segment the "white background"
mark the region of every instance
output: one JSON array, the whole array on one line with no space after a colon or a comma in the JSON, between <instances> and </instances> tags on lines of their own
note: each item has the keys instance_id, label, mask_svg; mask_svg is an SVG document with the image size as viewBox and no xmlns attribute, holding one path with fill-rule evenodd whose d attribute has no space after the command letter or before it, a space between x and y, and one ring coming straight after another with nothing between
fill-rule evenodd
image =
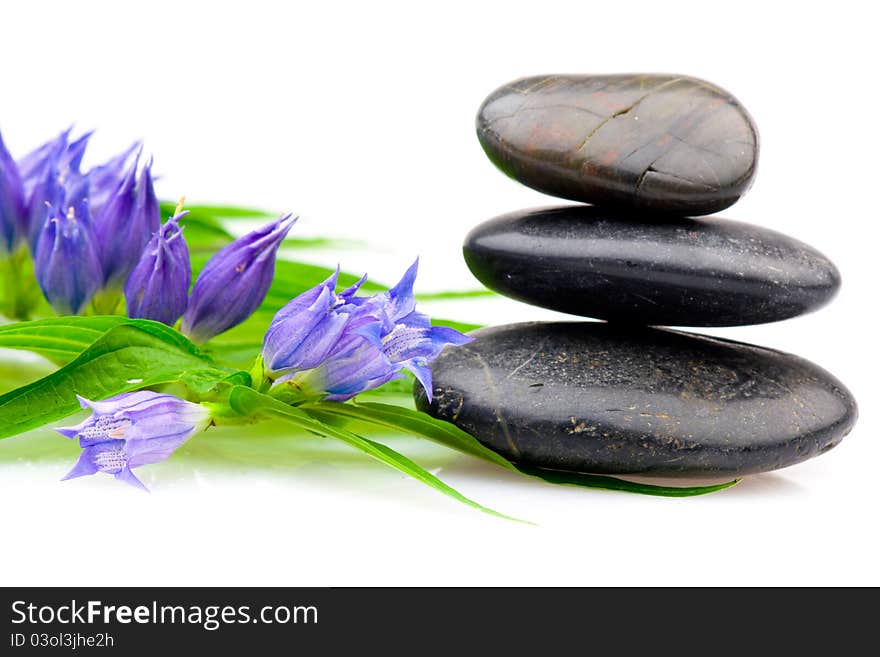
<instances>
[{"instance_id":1,"label":"white background","mask_svg":"<svg viewBox=\"0 0 880 657\"><path fill-rule=\"evenodd\" d=\"M880 584L877 465L880 460L876 348L878 215L877 22L869 3L550 2L421 3L249 3L5 3L0 11L0 128L12 152L21 154L70 123L96 129L91 162L142 137L156 158L162 196L294 210L302 216L297 234L345 236L370 241L373 251L316 254L312 257L392 281L416 254L422 255L421 290L476 287L459 254L469 228L504 211L554 202L502 176L484 157L474 135L474 114L485 94L519 76L556 72L674 72L704 77L734 92L755 117L763 139L759 173L752 192L723 215L783 231L820 248L841 267L844 289L830 306L814 314L773 325L717 330L716 334L795 352L828 368L849 386L860 403L861 420L841 446L820 458L779 472L748 478L734 489L697 499L663 499L540 484L408 438L394 442L481 503L538 523L529 527L486 517L343 448L307 441L261 456L245 456L227 433L203 434L167 463L139 470L154 492L147 496L103 476L57 483L76 454L29 455L19 437L0 447L0 584L191 585L405 585ZM552 317L551 313L502 299L429 308L444 315L492 323Z\"/></svg>"}]
</instances>

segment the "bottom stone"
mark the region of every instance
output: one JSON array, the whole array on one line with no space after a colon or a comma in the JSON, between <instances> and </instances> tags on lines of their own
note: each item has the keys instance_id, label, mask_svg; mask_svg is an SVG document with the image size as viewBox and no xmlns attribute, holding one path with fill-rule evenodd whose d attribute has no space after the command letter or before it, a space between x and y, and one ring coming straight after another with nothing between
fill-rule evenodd
<instances>
[{"instance_id":1,"label":"bottom stone","mask_svg":"<svg viewBox=\"0 0 880 657\"><path fill-rule=\"evenodd\" d=\"M416 406L435 417L451 422L510 460L537 467L604 474L646 474L690 477L743 475L782 468L821 454L838 444L851 429L858 415L855 400L842 384L822 368L793 355L748 344L666 330L628 327L596 322L530 323L495 327L474 332L475 341L462 347L447 348L433 364L433 400L431 404L416 385Z\"/></svg>"}]
</instances>

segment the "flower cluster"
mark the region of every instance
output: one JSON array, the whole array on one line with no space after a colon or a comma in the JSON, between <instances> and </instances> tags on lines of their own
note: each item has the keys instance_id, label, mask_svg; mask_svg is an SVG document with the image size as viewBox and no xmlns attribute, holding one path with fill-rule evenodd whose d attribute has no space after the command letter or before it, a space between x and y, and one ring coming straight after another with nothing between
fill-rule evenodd
<instances>
[{"instance_id":1,"label":"flower cluster","mask_svg":"<svg viewBox=\"0 0 880 657\"><path fill-rule=\"evenodd\" d=\"M153 186L152 160L141 166L142 148L139 142L102 165L83 172L81 165L91 132L72 141L69 129L17 161L13 159L0 137L0 258L9 258L27 245L33 258L35 277L44 296L57 314L81 314L91 305L97 312L114 312L123 292L128 315L173 325L183 316L181 330L199 344L245 320L261 304L273 277L276 252L295 220L285 216L229 244L208 261L189 295L191 276L189 252L179 222L187 213L179 211L162 226L160 208Z\"/></svg>"},{"instance_id":2,"label":"flower cluster","mask_svg":"<svg viewBox=\"0 0 880 657\"><path fill-rule=\"evenodd\" d=\"M87 171L82 170L81 165L91 132L71 141L69 129L15 162L0 140L0 199L4 210L0 213L1 255L10 255L26 243L35 262L35 272L40 288L54 310L61 314L79 314L100 290L118 288L123 284L151 235L160 228L159 204L154 191L150 161L140 168L141 148L139 142L110 160Z\"/></svg>"},{"instance_id":3,"label":"flower cluster","mask_svg":"<svg viewBox=\"0 0 880 657\"><path fill-rule=\"evenodd\" d=\"M315 398L336 401L345 401L360 393L402 376L402 370L409 370L422 385L429 399L432 393L430 363L447 344L463 345L472 339L451 328L431 325L428 316L416 311L413 290L418 264L417 260L391 290L369 296L355 296L366 278L338 294L334 293L339 271L316 287L293 299L276 314L265 336L262 352L264 375L271 384L271 391L278 396L290 398Z\"/></svg>"},{"instance_id":4,"label":"flower cluster","mask_svg":"<svg viewBox=\"0 0 880 657\"><path fill-rule=\"evenodd\" d=\"M368 296L356 296L367 277L340 293L335 292L339 272L287 304L276 315L264 338L260 374L272 395L294 404L321 399L342 402L401 376L404 369L412 372L430 397L432 392L430 363L446 345L462 345L472 339L448 327L431 327L429 317L416 311L413 287L417 271L416 261L392 290ZM65 436L78 439L84 452L66 479L103 472L142 488L143 484L131 473L132 468L166 459L193 434L211 424L211 413L206 407L177 399L171 395L145 391L120 395L97 403L80 398L81 406L91 408L94 414L78 426L58 429ZM174 260L176 233L174 220L169 231L154 238L154 259Z\"/></svg>"},{"instance_id":5,"label":"flower cluster","mask_svg":"<svg viewBox=\"0 0 880 657\"><path fill-rule=\"evenodd\" d=\"M104 163L84 171L82 163L91 132L72 140L70 129L15 161L0 137L0 262L12 271L30 256L38 286L56 314L115 313L124 299L127 316L173 325L198 345L246 320L261 304L273 279L277 252L296 219L288 214L231 242L208 260L191 289L191 260L184 233L187 214L180 205L164 225L153 184L152 160L144 160L140 142ZM366 277L337 294L338 270L324 282L296 297L278 311L266 332L255 370L255 387L293 405L320 400L343 402L411 372L430 397L432 392L430 363L445 346L466 344L470 338L450 328L433 326L427 316L416 311L413 290L419 261L415 262L391 290L371 295L358 295ZM93 414L77 426L57 429L64 436L77 440L83 452L66 479L100 472L145 489L133 472L136 467L165 460L190 437L215 421L208 406L228 421L221 401L205 405L182 400L169 394L144 390L93 402L79 396L81 406ZM8 288L15 297L16 281ZM21 316L15 305L10 316Z\"/></svg>"},{"instance_id":6,"label":"flower cluster","mask_svg":"<svg viewBox=\"0 0 880 657\"><path fill-rule=\"evenodd\" d=\"M172 325L183 316L180 330L196 343L202 343L244 321L254 312L263 300L272 281L277 250L296 220L288 214L236 240L219 250L205 265L189 294L191 275L189 253L179 221L188 213L178 210L150 240L128 279L124 288L128 317L150 319Z\"/></svg>"}]
</instances>

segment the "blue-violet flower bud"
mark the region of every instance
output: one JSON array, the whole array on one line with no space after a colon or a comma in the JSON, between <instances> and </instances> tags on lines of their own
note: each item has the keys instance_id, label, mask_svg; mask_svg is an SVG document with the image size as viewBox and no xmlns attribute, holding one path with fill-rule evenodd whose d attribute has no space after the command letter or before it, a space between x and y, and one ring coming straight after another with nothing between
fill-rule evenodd
<instances>
[{"instance_id":1,"label":"blue-violet flower bud","mask_svg":"<svg viewBox=\"0 0 880 657\"><path fill-rule=\"evenodd\" d=\"M256 310L266 295L274 274L276 253L281 243L296 220L288 214L269 224L238 239L221 249L208 261L196 280L181 326L181 331L196 343L202 343L244 321Z\"/></svg>"},{"instance_id":2,"label":"blue-violet flower bud","mask_svg":"<svg viewBox=\"0 0 880 657\"><path fill-rule=\"evenodd\" d=\"M87 202L82 202L78 212L72 205L64 215L54 212L50 214L39 237L35 258L35 272L40 288L54 310L59 314L77 314L83 310L100 287L102 279L100 263L95 249Z\"/></svg>"},{"instance_id":3,"label":"blue-violet flower bud","mask_svg":"<svg viewBox=\"0 0 880 657\"><path fill-rule=\"evenodd\" d=\"M171 395L145 391L121 394L102 401L90 401L78 396L81 406L92 410L92 415L79 425L56 429L64 436L78 440L83 451L74 467L63 479L68 479L102 472L145 490L145 486L132 472L133 468L165 460L192 435L208 427L211 420L209 409L201 405L185 401Z\"/></svg>"},{"instance_id":4,"label":"blue-violet flower bud","mask_svg":"<svg viewBox=\"0 0 880 657\"><path fill-rule=\"evenodd\" d=\"M89 141L93 134L93 131L89 131L74 141L67 144L61 155L60 164L61 174L65 177L80 174L80 167Z\"/></svg>"},{"instance_id":5,"label":"blue-violet flower bud","mask_svg":"<svg viewBox=\"0 0 880 657\"><path fill-rule=\"evenodd\" d=\"M88 193L80 194L77 188L83 187L83 175L80 170L83 157L89 141L93 133L89 131L70 143L69 139L71 129L67 129L57 137L49 141L23 157L18 164L25 192L25 199L28 210L27 227L26 233L33 253L36 248L36 242L50 213L46 208L57 208L79 207L79 199L72 199L71 196L89 197Z\"/></svg>"},{"instance_id":6,"label":"blue-violet flower bud","mask_svg":"<svg viewBox=\"0 0 880 657\"><path fill-rule=\"evenodd\" d=\"M180 318L187 306L187 299L191 278L189 251L178 221L189 212L183 211L176 214L153 236L127 281L124 289L127 306L127 315L132 318L140 318L158 321L171 326Z\"/></svg>"},{"instance_id":7,"label":"blue-violet flower bud","mask_svg":"<svg viewBox=\"0 0 880 657\"><path fill-rule=\"evenodd\" d=\"M101 213L95 219L95 233L98 240L98 251L101 258L105 286L110 287L121 287L136 264L150 238L160 227L161 219L151 177L151 162L145 166L139 180L137 174L139 156L131 164L112 195L101 208Z\"/></svg>"},{"instance_id":8,"label":"blue-violet flower bud","mask_svg":"<svg viewBox=\"0 0 880 657\"><path fill-rule=\"evenodd\" d=\"M68 128L56 137L51 139L19 159L18 166L25 190L25 198L30 206L35 187L42 178L47 164L51 159L56 158L56 165L60 165L60 157L67 147L69 135L73 128Z\"/></svg>"},{"instance_id":9,"label":"blue-violet flower bud","mask_svg":"<svg viewBox=\"0 0 880 657\"><path fill-rule=\"evenodd\" d=\"M26 210L24 189L17 165L6 147L0 134L0 258L12 253L19 242L25 230Z\"/></svg>"},{"instance_id":10,"label":"blue-violet flower bud","mask_svg":"<svg viewBox=\"0 0 880 657\"><path fill-rule=\"evenodd\" d=\"M90 181L90 191L89 198L91 214L95 217L101 216L105 205L113 196L124 178L131 160L139 154L142 149L142 145L139 141L134 143L126 150L102 164L95 166L89 171Z\"/></svg>"},{"instance_id":11,"label":"blue-violet flower bud","mask_svg":"<svg viewBox=\"0 0 880 657\"><path fill-rule=\"evenodd\" d=\"M54 150L49 151L44 159L36 163L33 172L27 178L23 178L26 190L30 189L27 199L28 214L27 223L27 237L31 252L35 255L39 238L45 226L51 215L63 213L64 202L66 194L61 178L60 161L63 150L66 146L66 135L62 135L65 141L61 142L61 136L53 143Z\"/></svg>"}]
</instances>

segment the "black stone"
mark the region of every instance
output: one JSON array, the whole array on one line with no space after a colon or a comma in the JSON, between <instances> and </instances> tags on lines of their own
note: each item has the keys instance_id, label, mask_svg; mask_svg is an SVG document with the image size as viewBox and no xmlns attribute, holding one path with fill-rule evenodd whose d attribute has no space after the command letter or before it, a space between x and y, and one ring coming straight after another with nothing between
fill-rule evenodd
<instances>
[{"instance_id":1,"label":"black stone","mask_svg":"<svg viewBox=\"0 0 880 657\"><path fill-rule=\"evenodd\" d=\"M669 219L659 222L589 206L569 206L514 212L478 225L466 238L463 256L474 275L487 287L524 302L564 312L603 319L659 325L698 326L747 325L781 320L812 311L828 302L840 287L840 276L834 265L818 251L785 235L753 225L722 219Z\"/></svg>"},{"instance_id":2,"label":"black stone","mask_svg":"<svg viewBox=\"0 0 880 657\"><path fill-rule=\"evenodd\" d=\"M730 93L710 83L690 77L663 75L553 75L520 79L496 90L482 103L477 118L477 136L491 161L513 179L550 195L594 204L623 206L684 215L710 214L732 205L749 189L756 171L758 155L758 131L745 109Z\"/></svg>"},{"instance_id":3,"label":"black stone","mask_svg":"<svg viewBox=\"0 0 880 657\"><path fill-rule=\"evenodd\" d=\"M796 356L756 346L708 337L648 328L627 328L598 322L518 324L479 330L471 344L445 350L433 364L433 401L428 403L424 393L416 392L417 407L436 417L453 423L514 462L552 469L609 474L647 474L667 476L736 476L782 468L808 459L834 447L851 430L857 415L855 400L839 381L819 367Z\"/></svg>"}]
</instances>

